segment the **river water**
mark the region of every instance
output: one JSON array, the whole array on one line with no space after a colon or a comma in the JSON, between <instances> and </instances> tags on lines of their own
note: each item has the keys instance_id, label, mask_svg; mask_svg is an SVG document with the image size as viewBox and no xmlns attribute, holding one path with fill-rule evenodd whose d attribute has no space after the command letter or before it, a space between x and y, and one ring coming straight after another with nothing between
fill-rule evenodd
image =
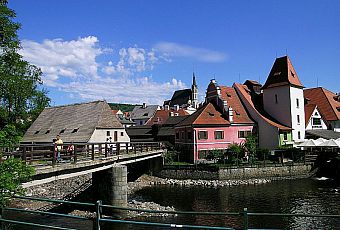
<instances>
[{"instance_id":1,"label":"river water","mask_svg":"<svg viewBox=\"0 0 340 230\"><path fill-rule=\"evenodd\" d=\"M240 212L247 207L249 212L257 212L307 214L331 214L340 215L340 184L330 180L300 179L295 180L289 180L275 181L264 184L252 185L243 185L237 186L216 188L194 187L187 187L163 185L155 185L151 187L146 187L136 192L147 201L152 201L165 206L172 206L178 211L230 212ZM340 218L314 218L292 217L249 217L249 228L266 229L340 229ZM229 227L239 229L243 228L242 217L211 216L177 215L178 216L156 217L138 217L131 220L177 224L219 226ZM44 217L33 215L29 216L16 213L9 216L11 216L18 220L25 221L33 220L38 223L43 224L49 224L80 229L92 229L92 221L84 221L72 220L68 218L56 217ZM106 224L101 229L131 229L135 230L148 229L171 229L169 228L153 227L137 225L118 225ZM13 226L13 229L42 229L25 226Z\"/></svg>"},{"instance_id":2,"label":"river water","mask_svg":"<svg viewBox=\"0 0 340 230\"><path fill-rule=\"evenodd\" d=\"M333 214L340 215L340 185L328 180L298 179L296 180L290 180L276 181L264 184L256 185L245 185L230 187L214 188L192 187L166 186L158 186L148 187L138 191L137 194L143 196L146 200L155 202L165 206L173 206L176 210L218 212L240 212L247 207L249 212L255 212L317 214ZM328 218L292 217L249 217L249 228L302 229L340 229L340 218L336 219ZM169 217L160 217L138 218L140 220L152 221L181 224L220 226L239 228L243 227L242 219L238 217L187 216L180 215ZM132 226L128 229L150 229L150 227L140 226Z\"/></svg>"}]
</instances>

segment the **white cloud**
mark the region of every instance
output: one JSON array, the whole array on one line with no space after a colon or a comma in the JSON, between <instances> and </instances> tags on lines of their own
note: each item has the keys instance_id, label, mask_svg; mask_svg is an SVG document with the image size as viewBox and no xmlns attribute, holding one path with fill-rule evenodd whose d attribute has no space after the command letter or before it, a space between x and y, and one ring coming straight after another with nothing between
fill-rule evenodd
<instances>
[{"instance_id":1,"label":"white cloud","mask_svg":"<svg viewBox=\"0 0 340 230\"><path fill-rule=\"evenodd\" d=\"M199 61L206 62L221 62L227 59L227 55L221 52L210 50L209 49L193 47L176 43L168 42L160 42L160 43L155 44L154 49L160 52L164 53L165 56L174 57L187 57L192 58Z\"/></svg>"},{"instance_id":2,"label":"white cloud","mask_svg":"<svg viewBox=\"0 0 340 230\"><path fill-rule=\"evenodd\" d=\"M139 77L145 75L143 72L153 69L156 63L163 60L154 49L149 50L135 46L133 47L122 48L115 53L113 50L108 48L104 49L100 47L98 38L91 36L83 38L78 38L77 40L65 41L61 39L45 40L41 43L24 39L22 43L23 49L19 52L25 59L41 68L43 72L43 81L45 86L55 88L63 92L67 93L69 97L76 98L83 100L90 100L105 99L111 102L138 103L162 104L163 100L168 99L175 90L184 88L185 84L179 80L173 79L167 82L156 82L150 77ZM103 53L111 61L98 61Z\"/></svg>"}]
</instances>

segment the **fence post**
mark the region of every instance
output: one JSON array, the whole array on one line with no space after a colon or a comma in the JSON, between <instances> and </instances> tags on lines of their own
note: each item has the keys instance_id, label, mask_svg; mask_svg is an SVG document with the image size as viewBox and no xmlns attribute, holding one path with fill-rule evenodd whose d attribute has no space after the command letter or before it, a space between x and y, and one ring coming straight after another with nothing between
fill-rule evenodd
<instances>
[{"instance_id":1,"label":"fence post","mask_svg":"<svg viewBox=\"0 0 340 230\"><path fill-rule=\"evenodd\" d=\"M74 145L74 164L78 163L77 162L77 145Z\"/></svg>"},{"instance_id":2,"label":"fence post","mask_svg":"<svg viewBox=\"0 0 340 230\"><path fill-rule=\"evenodd\" d=\"M24 145L23 149L22 160L26 162L26 148Z\"/></svg>"},{"instance_id":3,"label":"fence post","mask_svg":"<svg viewBox=\"0 0 340 230\"><path fill-rule=\"evenodd\" d=\"M120 153L120 143L117 142L116 145L116 154L119 155Z\"/></svg>"},{"instance_id":4,"label":"fence post","mask_svg":"<svg viewBox=\"0 0 340 230\"><path fill-rule=\"evenodd\" d=\"M101 209L102 201L100 200L99 199L96 203L96 219L94 225L94 230L100 230L100 225L101 213Z\"/></svg>"},{"instance_id":5,"label":"fence post","mask_svg":"<svg viewBox=\"0 0 340 230\"><path fill-rule=\"evenodd\" d=\"M248 230L248 213L247 208L244 208L243 216L244 218L244 230Z\"/></svg>"},{"instance_id":6,"label":"fence post","mask_svg":"<svg viewBox=\"0 0 340 230\"><path fill-rule=\"evenodd\" d=\"M105 158L109 157L108 156L108 150L107 143L105 143Z\"/></svg>"},{"instance_id":7,"label":"fence post","mask_svg":"<svg viewBox=\"0 0 340 230\"><path fill-rule=\"evenodd\" d=\"M91 155L92 153L91 158L93 160L95 160L95 153L94 148L94 144L92 144L91 149Z\"/></svg>"},{"instance_id":8,"label":"fence post","mask_svg":"<svg viewBox=\"0 0 340 230\"><path fill-rule=\"evenodd\" d=\"M56 144L53 145L53 149L52 164L53 168L56 164L56 153L57 155L56 150Z\"/></svg>"},{"instance_id":9,"label":"fence post","mask_svg":"<svg viewBox=\"0 0 340 230\"><path fill-rule=\"evenodd\" d=\"M129 146L129 143L125 143L126 149L126 154L130 153L129 152L129 148L128 150Z\"/></svg>"}]
</instances>

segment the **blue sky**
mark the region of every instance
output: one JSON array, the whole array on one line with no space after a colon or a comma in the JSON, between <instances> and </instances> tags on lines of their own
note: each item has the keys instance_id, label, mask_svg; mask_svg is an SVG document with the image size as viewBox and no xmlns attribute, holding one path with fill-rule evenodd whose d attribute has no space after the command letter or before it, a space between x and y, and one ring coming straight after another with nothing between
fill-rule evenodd
<instances>
[{"instance_id":1,"label":"blue sky","mask_svg":"<svg viewBox=\"0 0 340 230\"><path fill-rule=\"evenodd\" d=\"M182 0L160 1L142 0L138 1L80 0L60 0L56 1L36 0L12 0L8 6L17 12L17 20L23 25L18 37L23 41L21 53L25 59L42 68L44 85L48 90L53 105L59 105L101 99L105 99L109 102L161 104L163 100L170 98L174 90L190 87L193 69L196 75L202 100L209 80L215 77L219 84L231 86L235 82L243 82L249 78L264 83L276 57L288 54L302 83L308 88L322 86L334 92L340 92L340 73L337 69L340 62L340 1L246 1Z\"/></svg>"}]
</instances>

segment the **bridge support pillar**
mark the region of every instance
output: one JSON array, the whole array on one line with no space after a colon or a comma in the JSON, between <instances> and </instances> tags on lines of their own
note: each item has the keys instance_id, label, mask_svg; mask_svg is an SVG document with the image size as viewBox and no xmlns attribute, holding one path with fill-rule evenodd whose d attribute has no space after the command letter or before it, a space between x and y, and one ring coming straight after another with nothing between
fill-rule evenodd
<instances>
[{"instance_id":1,"label":"bridge support pillar","mask_svg":"<svg viewBox=\"0 0 340 230\"><path fill-rule=\"evenodd\" d=\"M102 200L104 204L112 205L122 207L127 207L127 167L122 165L118 165L103 171L95 172L93 173L92 178L95 196L97 200ZM104 213L106 213L115 215L124 216L126 211L122 210L104 209Z\"/></svg>"}]
</instances>

